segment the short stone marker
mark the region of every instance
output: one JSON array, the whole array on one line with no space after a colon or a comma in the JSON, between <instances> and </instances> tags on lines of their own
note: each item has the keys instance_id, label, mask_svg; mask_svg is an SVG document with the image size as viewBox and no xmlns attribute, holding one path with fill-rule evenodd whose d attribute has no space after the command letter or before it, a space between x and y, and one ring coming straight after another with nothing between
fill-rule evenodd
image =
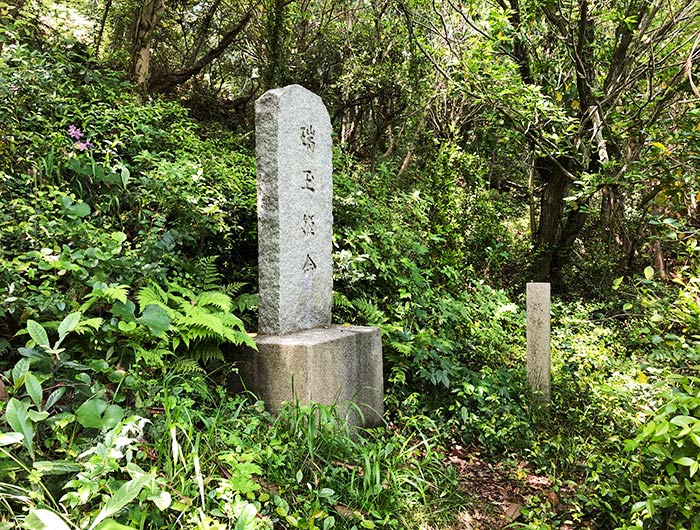
<instances>
[{"instance_id":1,"label":"short stone marker","mask_svg":"<svg viewBox=\"0 0 700 530\"><path fill-rule=\"evenodd\" d=\"M528 283L526 289L527 320L526 325L527 347L527 379L537 401L546 404L550 401L551 368L550 337L550 283Z\"/></svg>"},{"instance_id":2,"label":"short stone marker","mask_svg":"<svg viewBox=\"0 0 700 530\"><path fill-rule=\"evenodd\" d=\"M381 337L379 328L331 325L332 279L332 153L330 117L320 97L296 84L266 92L256 103L256 149L258 180L259 334L256 338L257 350L239 364L239 371L246 386L261 397L274 413L288 400L303 403L337 404L352 424L379 425L383 411L383 382ZM362 418L349 405L351 401L359 406Z\"/></svg>"}]
</instances>

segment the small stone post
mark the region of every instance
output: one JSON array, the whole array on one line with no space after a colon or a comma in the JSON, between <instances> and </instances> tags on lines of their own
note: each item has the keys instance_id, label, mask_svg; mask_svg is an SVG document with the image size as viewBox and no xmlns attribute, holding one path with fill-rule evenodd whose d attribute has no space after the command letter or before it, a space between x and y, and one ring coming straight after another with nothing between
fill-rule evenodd
<instances>
[{"instance_id":1,"label":"small stone post","mask_svg":"<svg viewBox=\"0 0 700 530\"><path fill-rule=\"evenodd\" d=\"M526 289L527 319L526 324L527 346L527 378L532 391L537 401L546 404L550 401L551 368L550 339L550 283L528 283Z\"/></svg>"}]
</instances>

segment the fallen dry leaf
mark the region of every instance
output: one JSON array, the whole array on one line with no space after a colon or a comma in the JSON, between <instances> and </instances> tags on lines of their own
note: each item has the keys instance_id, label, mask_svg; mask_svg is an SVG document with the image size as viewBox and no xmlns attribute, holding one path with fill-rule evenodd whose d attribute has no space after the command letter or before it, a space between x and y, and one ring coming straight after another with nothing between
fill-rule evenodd
<instances>
[{"instance_id":1,"label":"fallen dry leaf","mask_svg":"<svg viewBox=\"0 0 700 530\"><path fill-rule=\"evenodd\" d=\"M505 503L502 507L505 516L511 523L521 516L520 505L515 503Z\"/></svg>"}]
</instances>

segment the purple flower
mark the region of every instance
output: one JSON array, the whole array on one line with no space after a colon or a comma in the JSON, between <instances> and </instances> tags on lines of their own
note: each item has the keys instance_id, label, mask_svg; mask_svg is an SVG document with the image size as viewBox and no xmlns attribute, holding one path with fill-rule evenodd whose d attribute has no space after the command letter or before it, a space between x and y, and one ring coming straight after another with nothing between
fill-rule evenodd
<instances>
[{"instance_id":1,"label":"purple flower","mask_svg":"<svg viewBox=\"0 0 700 530\"><path fill-rule=\"evenodd\" d=\"M68 128L68 132L71 137L77 140L82 139L83 135L82 131L74 125L70 125ZM85 149L80 149L83 150Z\"/></svg>"},{"instance_id":2,"label":"purple flower","mask_svg":"<svg viewBox=\"0 0 700 530\"><path fill-rule=\"evenodd\" d=\"M81 142L79 141L75 143L75 147L80 151L84 151L92 146L91 142L88 140L84 141L86 142Z\"/></svg>"}]
</instances>

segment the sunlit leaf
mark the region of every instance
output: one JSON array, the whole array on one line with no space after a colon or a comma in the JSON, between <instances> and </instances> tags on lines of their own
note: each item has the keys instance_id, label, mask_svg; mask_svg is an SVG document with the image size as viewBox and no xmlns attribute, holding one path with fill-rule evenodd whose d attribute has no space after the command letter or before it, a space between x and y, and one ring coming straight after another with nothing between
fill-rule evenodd
<instances>
[{"instance_id":1,"label":"sunlit leaf","mask_svg":"<svg viewBox=\"0 0 700 530\"><path fill-rule=\"evenodd\" d=\"M105 401L95 398L97 399L91 399L83 403L75 412L77 420L83 427L102 429L104 422L102 415L108 407L108 405Z\"/></svg>"},{"instance_id":2,"label":"sunlit leaf","mask_svg":"<svg viewBox=\"0 0 700 530\"><path fill-rule=\"evenodd\" d=\"M107 518L112 516L126 506L136 498L147 483L154 478L149 475L144 475L132 479L125 483L115 492L113 496L108 499L89 528L89 530L96 528L98 524Z\"/></svg>"},{"instance_id":3,"label":"sunlit leaf","mask_svg":"<svg viewBox=\"0 0 700 530\"><path fill-rule=\"evenodd\" d=\"M71 530L70 528L60 516L51 510L43 509L32 509L27 515L24 522L25 526L30 530Z\"/></svg>"},{"instance_id":4,"label":"sunlit leaf","mask_svg":"<svg viewBox=\"0 0 700 530\"><path fill-rule=\"evenodd\" d=\"M43 347L49 348L50 346L47 334L43 326L37 322L33 320L29 319L27 322L27 329L32 339L39 345Z\"/></svg>"},{"instance_id":5,"label":"sunlit leaf","mask_svg":"<svg viewBox=\"0 0 700 530\"><path fill-rule=\"evenodd\" d=\"M43 396L43 393L41 384L34 374L28 372L25 376L24 381L25 389L37 408L40 410Z\"/></svg>"},{"instance_id":6,"label":"sunlit leaf","mask_svg":"<svg viewBox=\"0 0 700 530\"><path fill-rule=\"evenodd\" d=\"M35 455L33 447L34 429L33 425L28 414L29 403L19 401L15 398L11 398L7 405L5 413L6 419L12 429L17 432L22 434L24 438L23 441L33 461Z\"/></svg>"},{"instance_id":7,"label":"sunlit leaf","mask_svg":"<svg viewBox=\"0 0 700 530\"><path fill-rule=\"evenodd\" d=\"M62 342L68 333L74 329L78 324L82 316L82 312L75 312L66 316L60 324L58 328L58 333L59 337L58 341L55 346L56 347Z\"/></svg>"}]
</instances>

